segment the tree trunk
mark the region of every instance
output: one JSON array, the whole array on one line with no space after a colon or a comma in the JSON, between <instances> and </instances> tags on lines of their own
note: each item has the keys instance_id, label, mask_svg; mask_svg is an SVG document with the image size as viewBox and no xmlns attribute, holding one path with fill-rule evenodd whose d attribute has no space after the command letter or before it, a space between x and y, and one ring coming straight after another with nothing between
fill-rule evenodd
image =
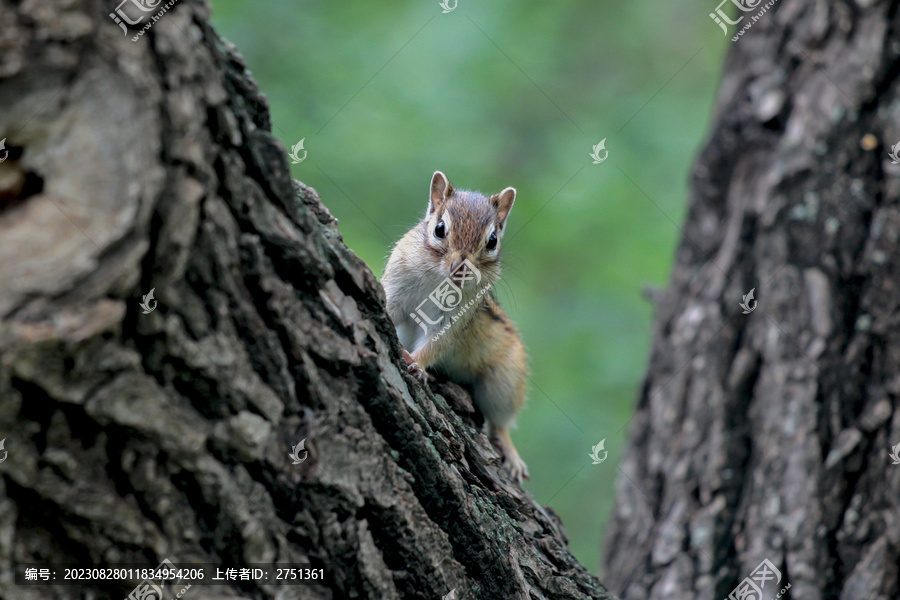
<instances>
[{"instance_id":1,"label":"tree trunk","mask_svg":"<svg viewBox=\"0 0 900 600\"><path fill-rule=\"evenodd\" d=\"M180 568L203 562L235 566L279 562L325 568L321 585L193 587L185 598L378 599L458 597L468 599L565 599L612 598L567 551L565 535L556 516L499 474L499 457L479 427L480 419L463 389L438 382L425 391L407 374L379 284L365 264L344 246L334 220L310 188L291 182L285 148L271 135L267 105L236 51L209 28L207 6L190 0L177 2L135 43L108 15L114 3L1 1L0 132L10 153L0 165L0 426L8 457L0 465L0 597L21 600L125 597L138 581L40 587L13 584L14 563L142 564L153 568L165 558Z\"/></svg>"},{"instance_id":2,"label":"tree trunk","mask_svg":"<svg viewBox=\"0 0 900 600\"><path fill-rule=\"evenodd\" d=\"M898 305L900 301L900 178L900 165L891 164L890 146L900 140L900 41L897 0L852 3L782 0L733 45L726 67L710 141L696 162L688 217L669 288L659 303L652 355L619 476L617 505L608 536L605 583L625 599L724 599L767 559L782 578L766 581L760 598L768 600L789 585L788 597L810 600L898 599L900 542L900 466L891 466L890 447L900 442ZM755 287L754 311L744 314L741 298Z\"/></svg>"}]
</instances>

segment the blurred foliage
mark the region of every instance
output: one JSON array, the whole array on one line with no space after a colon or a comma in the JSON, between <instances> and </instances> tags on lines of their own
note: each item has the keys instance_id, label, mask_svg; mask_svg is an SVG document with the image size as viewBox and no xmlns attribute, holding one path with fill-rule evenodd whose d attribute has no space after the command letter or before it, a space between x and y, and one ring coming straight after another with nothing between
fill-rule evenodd
<instances>
[{"instance_id":1,"label":"blurred foliage","mask_svg":"<svg viewBox=\"0 0 900 600\"><path fill-rule=\"evenodd\" d=\"M271 105L274 132L288 148L303 138L308 158L293 167L293 176L316 188L339 223L346 243L380 275L392 244L424 214L431 173L442 169L456 186L492 194L511 184L519 190L504 245L504 282L497 296L520 329L530 353L532 376L528 402L513 436L532 474L525 487L562 517L574 555L598 573L602 538L620 474L616 468L647 359L651 336L652 306L640 297L643 286L665 287L685 212L688 171L707 130L726 40L708 16L714 5L656 0L641 4L590 1L478 3L460 0L457 9L443 15L438 2L248 2L213 0L213 24L240 50ZM588 152L604 137L610 157L594 166ZM610 459L593 466L588 454L604 438Z\"/></svg>"}]
</instances>

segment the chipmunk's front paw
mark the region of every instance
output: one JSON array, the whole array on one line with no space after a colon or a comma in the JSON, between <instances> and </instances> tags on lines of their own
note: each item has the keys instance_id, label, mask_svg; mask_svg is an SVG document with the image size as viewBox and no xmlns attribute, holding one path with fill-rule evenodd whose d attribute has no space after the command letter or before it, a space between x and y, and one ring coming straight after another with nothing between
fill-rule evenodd
<instances>
[{"instance_id":1,"label":"chipmunk's front paw","mask_svg":"<svg viewBox=\"0 0 900 600\"><path fill-rule=\"evenodd\" d=\"M428 377L426 372L417 362L413 362L408 365L408 372L416 378L419 382L423 384L427 384Z\"/></svg>"},{"instance_id":2,"label":"chipmunk's front paw","mask_svg":"<svg viewBox=\"0 0 900 600\"><path fill-rule=\"evenodd\" d=\"M427 375L425 371L418 363L414 361L411 355L404 348L402 351L403 358L407 365L409 373L424 385L427 383Z\"/></svg>"}]
</instances>

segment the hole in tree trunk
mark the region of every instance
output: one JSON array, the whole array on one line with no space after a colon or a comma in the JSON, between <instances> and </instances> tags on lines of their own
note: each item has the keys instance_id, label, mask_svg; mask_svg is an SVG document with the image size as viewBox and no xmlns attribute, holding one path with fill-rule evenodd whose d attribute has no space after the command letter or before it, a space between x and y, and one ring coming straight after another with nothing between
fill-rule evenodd
<instances>
[{"instance_id":1,"label":"hole in tree trunk","mask_svg":"<svg viewBox=\"0 0 900 600\"><path fill-rule=\"evenodd\" d=\"M20 203L42 191L44 182L41 176L31 171L27 172L21 170L18 163L24 152L24 148L7 144L4 149L0 150L0 194L0 213Z\"/></svg>"}]
</instances>

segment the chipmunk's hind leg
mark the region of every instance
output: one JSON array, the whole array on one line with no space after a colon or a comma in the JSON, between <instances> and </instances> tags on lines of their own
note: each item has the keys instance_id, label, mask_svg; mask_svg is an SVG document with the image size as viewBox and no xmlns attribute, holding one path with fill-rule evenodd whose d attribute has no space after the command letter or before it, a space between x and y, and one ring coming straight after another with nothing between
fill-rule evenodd
<instances>
[{"instance_id":1,"label":"chipmunk's hind leg","mask_svg":"<svg viewBox=\"0 0 900 600\"><path fill-rule=\"evenodd\" d=\"M527 467L519 455L508 432L514 423L516 415L524 402L525 390L525 372L512 364L503 363L491 369L473 385L474 400L489 426L492 440L499 448L503 456L503 469L512 478L521 483L522 479L529 477Z\"/></svg>"},{"instance_id":2,"label":"chipmunk's hind leg","mask_svg":"<svg viewBox=\"0 0 900 600\"><path fill-rule=\"evenodd\" d=\"M523 479L529 479L529 475L526 463L520 457L512 441L509 433L509 429L491 427L491 438L500 450L504 458L503 463L503 470L514 480L521 484Z\"/></svg>"}]
</instances>

